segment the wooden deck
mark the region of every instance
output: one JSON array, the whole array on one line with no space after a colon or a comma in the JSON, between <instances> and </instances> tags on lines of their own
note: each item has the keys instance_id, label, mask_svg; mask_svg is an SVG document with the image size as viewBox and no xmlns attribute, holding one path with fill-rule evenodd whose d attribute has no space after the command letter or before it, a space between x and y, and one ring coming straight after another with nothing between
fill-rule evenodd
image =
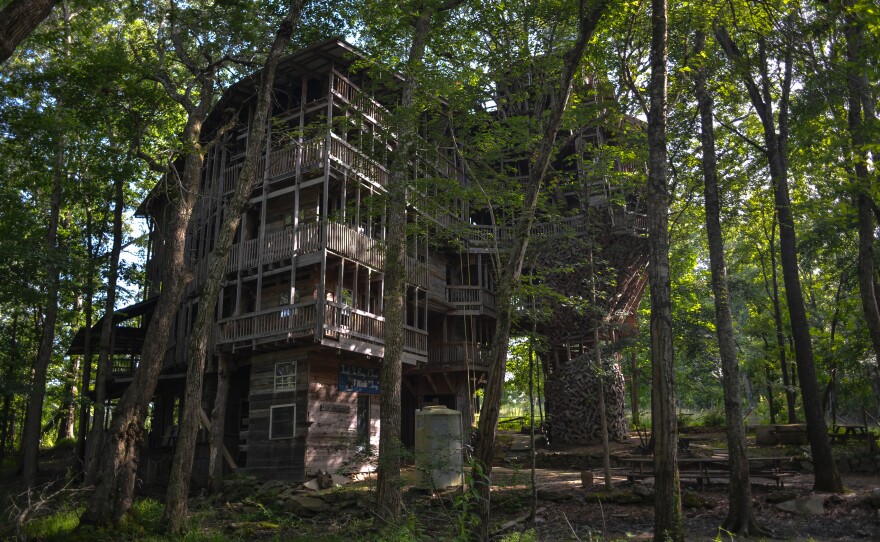
<instances>
[{"instance_id":1,"label":"wooden deck","mask_svg":"<svg viewBox=\"0 0 880 542\"><path fill-rule=\"evenodd\" d=\"M329 301L319 304L314 301L277 307L221 320L217 327L217 345L236 349L253 347L257 344L286 343L296 339L313 339L327 345L350 351L366 353L380 357L384 356L384 317ZM404 326L404 350L412 361L428 361L427 332L416 328Z\"/></svg>"}]
</instances>

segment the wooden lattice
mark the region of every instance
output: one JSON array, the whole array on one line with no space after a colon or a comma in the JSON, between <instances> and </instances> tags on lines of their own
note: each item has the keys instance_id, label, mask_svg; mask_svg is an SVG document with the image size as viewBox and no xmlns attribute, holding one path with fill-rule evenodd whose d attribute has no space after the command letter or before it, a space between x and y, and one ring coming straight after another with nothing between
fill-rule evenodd
<instances>
[{"instance_id":1,"label":"wooden lattice","mask_svg":"<svg viewBox=\"0 0 880 542\"><path fill-rule=\"evenodd\" d=\"M551 442L571 444L592 444L601 442L601 429L598 387L600 380L597 376L591 356L586 354L569 361L559 363L555 371L546 381L546 394L551 424ZM627 438L628 432L625 410L625 388L623 375L617 363L609 363L604 368L606 413L610 440L621 441Z\"/></svg>"}]
</instances>

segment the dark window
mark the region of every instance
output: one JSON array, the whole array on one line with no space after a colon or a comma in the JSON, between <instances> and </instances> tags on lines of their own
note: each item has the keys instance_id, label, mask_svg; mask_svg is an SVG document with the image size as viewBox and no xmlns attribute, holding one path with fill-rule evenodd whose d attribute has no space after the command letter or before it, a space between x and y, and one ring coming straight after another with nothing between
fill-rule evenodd
<instances>
[{"instance_id":1,"label":"dark window","mask_svg":"<svg viewBox=\"0 0 880 542\"><path fill-rule=\"evenodd\" d=\"M292 405L282 405L270 407L270 439L281 439L294 437L295 414L296 406Z\"/></svg>"}]
</instances>

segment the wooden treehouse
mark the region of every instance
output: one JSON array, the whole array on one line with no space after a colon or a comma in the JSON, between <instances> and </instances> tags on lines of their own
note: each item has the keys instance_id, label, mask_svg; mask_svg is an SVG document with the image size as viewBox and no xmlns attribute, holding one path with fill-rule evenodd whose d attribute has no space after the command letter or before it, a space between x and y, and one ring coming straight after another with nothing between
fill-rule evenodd
<instances>
[{"instance_id":1,"label":"wooden treehouse","mask_svg":"<svg viewBox=\"0 0 880 542\"><path fill-rule=\"evenodd\" d=\"M305 49L281 62L277 71L273 111L256 186L227 263L209 347L204 401L206 413L215 394L217 359L225 356L233 366L226 416L225 445L237 467L256 474L299 480L319 470L352 472L373 469L367 452L378 450L380 376L384 351L384 243L387 229L383 200L390 174L387 165L395 143L386 126L396 97L389 81L377 81L353 65L362 56L348 43L334 38ZM495 328L494 274L486 243L487 225L481 226L465 205L453 205L454 212L430 202L430 194L410 190L408 220L421 226L407 241L402 439L409 445L414 441L415 410L436 403L462 411L465 428L473 420L474 394L486 379L488 351ZM184 387L185 351L212 252L247 150L254 95L253 79L247 78L230 88L206 124L206 134L218 127L222 110L237 109L240 123L206 158L200 199L187 235L188 262L195 274L179 312L153 408L147 450L140 466L143 479L156 482L167 477ZM535 227L536 239L548 239L573 230L575 240L589 234L609 246L623 241L642 251L639 209L617 209L598 196L591 204L597 216L619 217L627 227L607 228L598 236L584 215L571 216L566 224L538 223ZM157 189L140 208L151 226L144 322L161 291L163 252L162 234L170 204ZM424 150L412 166L412 178L446 179L450 183L466 183L456 151L430 139L425 133L419 147ZM632 312L643 287L641 260L627 249L608 265L636 285L637 293L618 295L614 310ZM554 352L583 348L588 328L577 328L562 336ZM201 439L194 472L198 482L206 477L206 439ZM117 394L131 373L115 378ZM493 236L502 240L506 230L493 226ZM628 291L625 281L617 280L614 287Z\"/></svg>"}]
</instances>

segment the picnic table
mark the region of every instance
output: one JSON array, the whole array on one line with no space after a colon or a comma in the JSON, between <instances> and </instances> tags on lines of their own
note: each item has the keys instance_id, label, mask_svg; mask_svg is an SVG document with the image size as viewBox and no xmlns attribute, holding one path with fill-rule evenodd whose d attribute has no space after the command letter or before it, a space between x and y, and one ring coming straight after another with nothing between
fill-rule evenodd
<instances>
[{"instance_id":1,"label":"picnic table","mask_svg":"<svg viewBox=\"0 0 880 542\"><path fill-rule=\"evenodd\" d=\"M694 479L700 488L714 480L726 480L729 476L729 456L714 455L706 457L685 457L676 459L679 466L679 478L684 479ZM783 471L783 464L791 460L791 457L775 456L773 457L749 457L749 464L750 477L769 479L773 480L778 488L784 488L784 480L796 473ZM630 481L640 480L653 477L653 456L635 456L620 459L624 463L629 463L630 469L626 479Z\"/></svg>"},{"instance_id":2,"label":"picnic table","mask_svg":"<svg viewBox=\"0 0 880 542\"><path fill-rule=\"evenodd\" d=\"M867 440L869 435L867 425L861 424L834 424L830 433L831 442L833 443L838 441L845 442L851 437L862 438Z\"/></svg>"}]
</instances>

